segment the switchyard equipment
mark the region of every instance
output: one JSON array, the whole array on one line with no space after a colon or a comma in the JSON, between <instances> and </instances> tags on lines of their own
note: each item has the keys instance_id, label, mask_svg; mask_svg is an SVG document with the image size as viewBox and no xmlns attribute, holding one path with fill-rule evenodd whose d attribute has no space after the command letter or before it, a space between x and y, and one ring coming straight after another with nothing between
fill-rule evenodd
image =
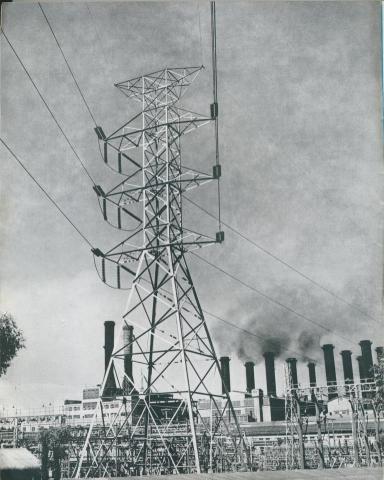
<instances>
[{"instance_id":1,"label":"switchyard equipment","mask_svg":"<svg viewBox=\"0 0 384 480\"><path fill-rule=\"evenodd\" d=\"M191 250L224 241L224 233L219 230L213 238L188 229L183 218L183 196L192 189L212 181L220 182L221 168L218 160L217 139L218 111L215 48L215 7L211 4L212 26L214 100L210 107L210 116L197 114L181 107L178 102L204 67L165 68L115 85L126 96L139 102L142 111L107 137L100 126L96 130L104 162L124 178L108 192L100 186L95 186L104 219L120 230L135 229L128 237L105 253L98 249L93 249L96 266L102 281L118 289L130 287L123 323L125 330L134 328L135 334L128 338L121 327L120 343L115 347L106 369L95 414L103 417L104 431L94 436L94 421L91 425L76 468L76 476L116 476L136 473L147 474L203 472L213 468L227 470L244 463L240 429L228 390L221 381L221 370L186 259L186 253ZM183 135L211 122L215 124L216 162L210 174L185 166L181 156L181 139ZM105 416L102 399L112 397L121 398L121 408L114 418ZM212 403L212 415L208 422L198 414L197 399L204 397ZM215 385L224 385L222 392L215 393ZM171 402L172 406L170 415L164 414ZM139 368L145 385L140 386ZM231 416L236 425L229 425ZM218 457L224 463L216 465Z\"/></svg>"},{"instance_id":2,"label":"switchyard equipment","mask_svg":"<svg viewBox=\"0 0 384 480\"><path fill-rule=\"evenodd\" d=\"M377 391L377 385L375 381L315 386L293 386L289 368L285 368L286 381L286 390L285 394L286 408L286 469L309 468L333 468L345 466L370 466L382 462L378 423L375 417L375 432L368 432L368 424L367 411L372 410L375 416L374 403L374 396ZM351 408L352 449L347 445L336 445L334 439L332 447L329 441L326 449L324 438L329 432L329 424L331 420L326 415L329 396L340 399L347 399ZM308 409L313 409L315 414L317 429L317 438L310 446L305 438L308 425ZM372 437L376 438L374 442L369 441Z\"/></svg>"}]
</instances>

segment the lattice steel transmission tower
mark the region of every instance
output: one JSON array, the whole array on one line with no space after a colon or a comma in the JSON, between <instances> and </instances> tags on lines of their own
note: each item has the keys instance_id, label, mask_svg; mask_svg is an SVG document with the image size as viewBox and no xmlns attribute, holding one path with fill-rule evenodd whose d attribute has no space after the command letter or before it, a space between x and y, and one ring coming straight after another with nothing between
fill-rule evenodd
<instances>
[{"instance_id":1,"label":"lattice steel transmission tower","mask_svg":"<svg viewBox=\"0 0 384 480\"><path fill-rule=\"evenodd\" d=\"M121 92L140 103L142 111L111 135L106 136L100 126L96 128L105 163L125 177L117 186L106 192L99 186L95 187L105 219L120 229L128 229L133 222L135 230L123 241L104 254L99 248L93 251L99 274L103 281L116 288L130 287L126 311L123 316L120 339L116 344L101 387L98 411L95 415L76 470L76 475L97 476L137 473L192 472L208 471L221 459L223 470L235 463L243 463L243 441L233 407L227 390L215 392L222 385L220 367L186 260L186 254L189 250L224 241L224 234L220 230L211 238L190 230L183 223L183 195L191 189L213 180L218 181L221 174L220 164L213 165L211 175L183 165L181 157L181 136L203 125L217 121L217 101L210 105L211 116L199 115L178 106L178 101L203 67L181 68L166 68L116 85ZM115 418L106 418L103 409L103 398L121 399L121 410ZM202 418L198 408L198 400L204 399L211 404L211 418ZM99 429L97 417L102 419L103 428Z\"/></svg>"}]
</instances>

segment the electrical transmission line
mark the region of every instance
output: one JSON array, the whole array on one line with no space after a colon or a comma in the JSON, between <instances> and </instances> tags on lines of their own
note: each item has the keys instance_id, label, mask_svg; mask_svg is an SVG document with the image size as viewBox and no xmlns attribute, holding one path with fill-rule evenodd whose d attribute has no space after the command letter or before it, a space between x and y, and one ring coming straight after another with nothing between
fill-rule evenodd
<instances>
[{"instance_id":1,"label":"electrical transmission line","mask_svg":"<svg viewBox=\"0 0 384 480\"><path fill-rule=\"evenodd\" d=\"M66 57L60 44L58 40L43 8L40 2L38 4L46 21L51 32L60 51L69 71L75 84L84 103L95 126L97 126L97 123L93 114L78 83L72 70Z\"/></svg>"},{"instance_id":2,"label":"electrical transmission line","mask_svg":"<svg viewBox=\"0 0 384 480\"><path fill-rule=\"evenodd\" d=\"M24 71L47 109L55 123L64 137L69 146L83 169L93 184L96 185L91 175L85 165L76 151L73 145L64 131L62 127L56 118L53 112L44 98L32 77L18 54L10 41L7 36L3 29L2 30L3 35L14 54L18 60Z\"/></svg>"},{"instance_id":3,"label":"electrical transmission line","mask_svg":"<svg viewBox=\"0 0 384 480\"><path fill-rule=\"evenodd\" d=\"M379 323L376 319L317 282L273 254L228 224L222 221L210 212L188 198L184 198L209 215L217 220L239 236L259 249L269 256L293 271L315 285L366 316ZM28 71L24 64L3 30L3 34L8 43L47 109L61 132L92 183L96 185L93 179L60 125L57 120ZM40 3L38 4L50 29L70 73L82 99L95 125L96 121L72 70L49 21ZM307 319L307 320L332 333L331 330L319 323ZM214 95L217 88L217 84L216 73L214 70ZM73 226L90 246L92 246L74 224ZM55 205L70 223L72 223L68 217L61 210L55 202ZM249 288L256 289L236 278L236 280ZM236 327L238 326L222 319L218 319ZM279 305L283 308L290 309L290 308L279 302ZM35 182L34 177L29 173L23 165L19 162ZM42 189L49 199L54 202L52 198ZM6 144L2 141L9 151L14 155ZM230 273L222 271L226 274L234 278ZM302 315L292 310L298 316ZM257 291L261 296L263 292ZM215 268L220 268L212 264L211 264ZM209 262L200 257L204 261ZM43 188L37 183L40 188Z\"/></svg>"},{"instance_id":4,"label":"electrical transmission line","mask_svg":"<svg viewBox=\"0 0 384 480\"><path fill-rule=\"evenodd\" d=\"M62 209L59 205L51 196L46 190L32 174L4 140L0 137L0 141L18 163L43 193L59 212L69 223L76 231L81 237L92 249L94 247L91 243L74 223ZM203 310L204 313L228 325L241 331L245 334L264 340L266 338L261 335L256 334L233 323L213 313L206 310ZM285 351L300 355L299 353L292 350L284 349ZM166 292L169 294L172 292Z\"/></svg>"},{"instance_id":5,"label":"electrical transmission line","mask_svg":"<svg viewBox=\"0 0 384 480\"><path fill-rule=\"evenodd\" d=\"M204 313L240 331L244 334L254 336L252 337L258 338L262 340L265 340L269 338L259 334L257 334L251 331L233 323L221 317L206 310L203 310ZM296 355L301 358L302 354L293 350L286 348L282 347L282 351L288 352ZM316 361L316 360L306 355L306 356L309 360Z\"/></svg>"},{"instance_id":6,"label":"electrical transmission line","mask_svg":"<svg viewBox=\"0 0 384 480\"><path fill-rule=\"evenodd\" d=\"M257 243L241 232L227 223L221 220L222 225L223 225L240 237L267 255L297 274L303 278L332 296L343 303L374 321L378 323L382 323L365 311L360 309L358 306L349 302L342 297L326 287L314 280L310 277L269 251L264 247ZM185 196L185 200L186 200L205 213L209 216L217 220L219 219L213 214L206 209L189 198Z\"/></svg>"},{"instance_id":7,"label":"electrical transmission line","mask_svg":"<svg viewBox=\"0 0 384 480\"><path fill-rule=\"evenodd\" d=\"M2 138L0 138L0 141L13 157L19 164L34 182L65 219L66 219L82 238L92 249L94 247L90 242L80 230L65 213L54 199L50 195L46 190L25 166L19 158Z\"/></svg>"},{"instance_id":8,"label":"electrical transmission line","mask_svg":"<svg viewBox=\"0 0 384 480\"><path fill-rule=\"evenodd\" d=\"M288 306L268 295L263 292L255 287L247 283L236 276L230 273L206 259L195 253L191 252L192 256L193 255L225 275L241 284L247 288L255 292L269 301L273 303L295 315L303 319L344 340L349 343L354 344L353 340L351 339L335 333L333 330L316 321L311 319L305 315L300 313Z\"/></svg>"},{"instance_id":9,"label":"electrical transmission line","mask_svg":"<svg viewBox=\"0 0 384 480\"><path fill-rule=\"evenodd\" d=\"M187 200L212 218L219 221L219 231L222 224L246 241L254 246L264 253L314 285L321 289L346 305L374 321L380 323L379 321L367 312L361 309L357 306L349 302L342 297L313 279L266 249L230 225L221 220L220 205L218 201L219 212L217 217L190 199L186 197ZM96 120L72 70L49 20L40 2L39 6L52 34L64 60L76 86L93 122L97 126ZM217 105L217 67L215 33L212 37L212 54L213 76L213 91L214 105ZM219 164L218 118L216 115L215 122L216 164ZM211 29L216 30L215 11L215 5L211 4ZM220 199L220 178L217 183L218 187L218 195ZM91 180L95 185L93 178Z\"/></svg>"}]
</instances>

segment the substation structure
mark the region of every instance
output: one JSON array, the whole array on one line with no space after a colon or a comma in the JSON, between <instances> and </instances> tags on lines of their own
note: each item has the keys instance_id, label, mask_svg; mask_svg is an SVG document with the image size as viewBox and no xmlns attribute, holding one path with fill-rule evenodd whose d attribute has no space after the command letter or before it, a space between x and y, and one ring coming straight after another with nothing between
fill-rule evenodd
<instances>
[{"instance_id":1,"label":"substation structure","mask_svg":"<svg viewBox=\"0 0 384 480\"><path fill-rule=\"evenodd\" d=\"M349 466L368 466L381 464L381 451L377 422L369 418L368 411L374 412L373 396L376 392L376 386L374 382L358 384L296 388L288 388L286 394L286 461L288 469L321 468L337 468ZM351 426L351 441L342 442L336 438L334 430L333 420L324 416L324 408L330 396L334 398L345 399L350 403L352 415L350 420ZM309 420L313 413L309 410L314 410L316 421L316 438L309 442L306 437L315 429L308 430ZM325 432L333 438L325 443ZM327 429L324 425L326 421L330 424ZM375 430L372 436L372 426Z\"/></svg>"},{"instance_id":2,"label":"substation structure","mask_svg":"<svg viewBox=\"0 0 384 480\"><path fill-rule=\"evenodd\" d=\"M209 237L189 229L183 216L184 194L213 180L219 182L221 168L217 160L210 173L204 173L181 163L181 136L211 122L217 126L217 100L210 105L210 115L200 115L182 108L177 103L203 67L181 68L167 68L115 85L123 94L141 104L141 112L107 137L100 126L96 129L104 162L122 176L122 180L108 192L100 186L94 186L104 219L118 229L131 231L127 238L106 252L93 248L95 264L102 281L115 288L129 288L127 307L119 326L120 334L107 365L96 410L74 472L74 476L119 476L123 475L202 472L217 468L217 457L221 459L220 469L227 470L246 463L239 424L227 389L215 393L215 388L220 385L221 370L186 260L187 251L224 241L224 233L220 231ZM216 415L208 420L199 415L197 400L206 397L212 404ZM112 417L106 418L103 411L103 399L119 398L121 409ZM96 424L97 415L102 418L102 428ZM229 417L236 420L230 428Z\"/></svg>"}]
</instances>

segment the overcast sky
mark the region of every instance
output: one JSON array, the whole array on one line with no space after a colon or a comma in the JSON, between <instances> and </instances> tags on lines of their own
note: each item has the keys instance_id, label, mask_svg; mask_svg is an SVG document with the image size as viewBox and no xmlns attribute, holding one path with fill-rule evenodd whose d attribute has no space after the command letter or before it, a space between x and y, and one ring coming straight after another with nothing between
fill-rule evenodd
<instances>
[{"instance_id":1,"label":"overcast sky","mask_svg":"<svg viewBox=\"0 0 384 480\"><path fill-rule=\"evenodd\" d=\"M356 357L359 339L373 338L375 347L384 342L379 326L382 316L382 224L381 51L379 2L217 2L217 41L222 179L222 219L306 275L375 318L376 322L288 269L226 229L226 242L202 251L201 255L283 304L310 319L314 324L276 305L191 256L190 267L204 309L264 337L277 336L286 340L278 365L278 390L282 390L281 362L294 351L304 351L308 342L311 358L321 359L320 343L334 342L338 377L342 379L340 349L351 349ZM0 405L37 406L47 402L80 397L82 386L101 383L103 368L103 321L120 319L127 295L102 285L95 271L89 247L60 215L5 150L1 149L1 207L0 310L12 313L25 334L27 348L20 353L0 383ZM167 66L206 65L183 99L182 105L206 114L211 100L209 2L114 2L43 4L44 8L95 117L108 134L138 112L136 103L125 98L112 84ZM107 249L123 237L103 223L91 185L42 103L5 40L1 38L1 135L95 247ZM102 185L112 185L120 179L103 165L90 119L37 3L3 3L3 28L95 180ZM207 316L219 354L231 355L234 387L243 391L245 381L240 361L235 357L240 346L257 364L256 387L266 387L261 355L263 343ZM186 163L210 170L214 162L212 130L208 126L185 140L183 154ZM216 232L215 221L188 208L190 223L208 233ZM208 189L191 197L215 214L213 198ZM300 381L307 383L307 370L303 361L299 364ZM323 367L320 361L318 375L324 381Z\"/></svg>"}]
</instances>

